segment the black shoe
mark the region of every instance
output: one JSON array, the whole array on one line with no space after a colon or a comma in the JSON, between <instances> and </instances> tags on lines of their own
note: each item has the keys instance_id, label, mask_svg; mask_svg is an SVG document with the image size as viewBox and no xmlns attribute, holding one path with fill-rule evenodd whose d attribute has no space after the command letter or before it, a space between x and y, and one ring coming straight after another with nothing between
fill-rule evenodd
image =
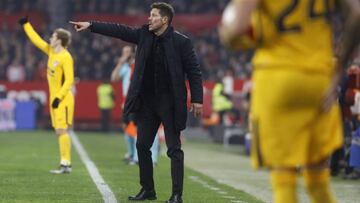
<instances>
[{"instance_id":1,"label":"black shoe","mask_svg":"<svg viewBox=\"0 0 360 203\"><path fill-rule=\"evenodd\" d=\"M128 200L133 201L138 201L151 200L155 200L157 199L155 190L151 190L147 191L146 190L142 188L139 193L135 196L130 196L129 195Z\"/></svg>"},{"instance_id":2,"label":"black shoe","mask_svg":"<svg viewBox=\"0 0 360 203\"><path fill-rule=\"evenodd\" d=\"M182 203L183 201L181 195L177 194L172 194L172 195L169 200L164 203Z\"/></svg>"}]
</instances>

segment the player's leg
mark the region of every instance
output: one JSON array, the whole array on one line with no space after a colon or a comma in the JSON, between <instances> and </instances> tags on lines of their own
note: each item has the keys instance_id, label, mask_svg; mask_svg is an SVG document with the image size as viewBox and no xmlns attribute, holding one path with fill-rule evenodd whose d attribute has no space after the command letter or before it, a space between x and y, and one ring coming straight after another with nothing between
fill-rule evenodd
<instances>
[{"instance_id":1,"label":"player's leg","mask_svg":"<svg viewBox=\"0 0 360 203\"><path fill-rule=\"evenodd\" d=\"M308 146L307 164L304 165L303 170L303 174L304 182L312 203L332 203L336 202L335 197L330 188L330 172L328 160L330 156L334 151L342 146L342 126L339 105L335 104L329 112L324 112L318 115L312 127L312 135Z\"/></svg>"},{"instance_id":2,"label":"player's leg","mask_svg":"<svg viewBox=\"0 0 360 203\"><path fill-rule=\"evenodd\" d=\"M71 140L67 129L56 129L56 133L58 136L59 143L60 159L60 166L59 168L55 170L51 170L50 172L54 174L62 174L69 173L72 171L71 160Z\"/></svg>"},{"instance_id":3,"label":"player's leg","mask_svg":"<svg viewBox=\"0 0 360 203\"><path fill-rule=\"evenodd\" d=\"M61 159L60 163L61 165L70 166L71 164L71 141L70 136L67 129L56 129L56 134L58 135L60 154Z\"/></svg>"},{"instance_id":4,"label":"player's leg","mask_svg":"<svg viewBox=\"0 0 360 203\"><path fill-rule=\"evenodd\" d=\"M303 173L303 174L305 185L310 197L311 203L335 203L336 201L334 196L330 188L330 171L328 167L328 161L325 160L315 164L310 165L304 168Z\"/></svg>"},{"instance_id":5,"label":"player's leg","mask_svg":"<svg viewBox=\"0 0 360 203\"><path fill-rule=\"evenodd\" d=\"M308 192L310 199L312 203L332 203L336 202L335 197L330 188L330 172L328 160L330 155L337 149L342 146L342 131L340 111L338 106L336 103L333 108L328 112L320 114L316 119L316 123L313 127L311 139L309 147L308 156L308 163L303 168L303 175L305 186Z\"/></svg>"},{"instance_id":6,"label":"player's leg","mask_svg":"<svg viewBox=\"0 0 360 203\"><path fill-rule=\"evenodd\" d=\"M157 135L155 137L153 144L151 148L152 156L153 165L156 165L158 160L158 156L160 149L160 142L158 132Z\"/></svg>"},{"instance_id":7,"label":"player's leg","mask_svg":"<svg viewBox=\"0 0 360 203\"><path fill-rule=\"evenodd\" d=\"M133 159L131 163L129 164L132 165L138 164L139 161L137 148L136 147L137 137L132 137L131 136L132 140L133 145L132 145L134 153L133 154Z\"/></svg>"},{"instance_id":8,"label":"player's leg","mask_svg":"<svg viewBox=\"0 0 360 203\"><path fill-rule=\"evenodd\" d=\"M277 169L272 169L270 172L270 181L272 186L273 194L273 202L276 203L297 203L296 182L297 171L296 168L275 168Z\"/></svg>"},{"instance_id":9,"label":"player's leg","mask_svg":"<svg viewBox=\"0 0 360 203\"><path fill-rule=\"evenodd\" d=\"M60 158L60 166L59 170L55 170L51 171L52 173L59 174L66 173L70 173L72 169L71 166L71 139L69 133L69 127L72 126L73 120L74 105L73 101L69 100L64 100L59 106L58 108L53 110L54 114L54 120L55 126L54 126L56 133L58 137L59 144Z\"/></svg>"},{"instance_id":10,"label":"player's leg","mask_svg":"<svg viewBox=\"0 0 360 203\"><path fill-rule=\"evenodd\" d=\"M132 137L125 132L124 135L124 139L127 146L127 152L124 157L124 161L128 162L132 160L133 158L134 151L133 148L134 148L133 146L134 144L132 140Z\"/></svg>"},{"instance_id":11,"label":"player's leg","mask_svg":"<svg viewBox=\"0 0 360 203\"><path fill-rule=\"evenodd\" d=\"M132 121L130 121L126 127L125 129L125 133L127 137L126 140L127 140L128 150L129 157L128 162L131 165L133 165L138 163L138 156L136 147L136 143L137 131L135 123Z\"/></svg>"},{"instance_id":12,"label":"player's leg","mask_svg":"<svg viewBox=\"0 0 360 203\"><path fill-rule=\"evenodd\" d=\"M58 137L59 146L60 156L60 164L59 168L54 170L50 170L50 173L57 174L62 174L69 173L72 171L71 160L71 141L69 133L67 129L62 129L58 128L60 129L56 129L56 133Z\"/></svg>"}]
</instances>

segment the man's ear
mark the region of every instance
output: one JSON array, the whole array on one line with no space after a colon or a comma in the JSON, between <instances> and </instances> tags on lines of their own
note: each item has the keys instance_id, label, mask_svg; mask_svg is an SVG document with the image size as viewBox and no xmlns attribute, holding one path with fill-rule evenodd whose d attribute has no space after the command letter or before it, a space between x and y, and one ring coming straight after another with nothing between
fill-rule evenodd
<instances>
[{"instance_id":1,"label":"man's ear","mask_svg":"<svg viewBox=\"0 0 360 203\"><path fill-rule=\"evenodd\" d=\"M164 24L169 22L169 18L166 16L165 15L162 19L162 21Z\"/></svg>"}]
</instances>

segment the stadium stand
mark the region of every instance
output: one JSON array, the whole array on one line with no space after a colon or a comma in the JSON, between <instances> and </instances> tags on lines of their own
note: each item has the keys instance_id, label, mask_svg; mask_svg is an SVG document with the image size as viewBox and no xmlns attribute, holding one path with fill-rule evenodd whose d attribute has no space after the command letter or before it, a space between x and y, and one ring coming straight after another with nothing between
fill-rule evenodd
<instances>
[{"instance_id":1,"label":"stadium stand","mask_svg":"<svg viewBox=\"0 0 360 203\"><path fill-rule=\"evenodd\" d=\"M227 69L233 69L236 78L248 78L251 67L249 61L251 57L251 53L246 53L242 54L225 50L220 44L216 30L217 22L218 22L221 9L227 1L220 1L209 0L205 1L173 1L177 15L175 22L175 27L190 36L194 42L200 59L202 71L206 80L213 80L217 77L221 77ZM44 58L39 51L34 48L25 38L24 34L20 32L16 22L19 17L28 14L35 27L45 39L50 37L49 31L54 25L51 9L44 9L49 2L41 0L31 1L3 1L0 7L0 37L1 45L0 49L2 54L0 57L0 80L6 80L6 72L9 66L15 62L19 63L24 67L26 75L25 80L29 81L38 80L42 80L41 73L44 63ZM121 47L125 44L118 40L112 39L86 34L81 36L74 34L72 44L70 50L74 56L76 70L75 75L83 80L101 80L103 76L109 75L116 62L116 58L121 54ZM73 19L96 19L137 25L146 23L148 6L152 1L145 1L145 3L138 3L141 1L115 1L109 0L103 1L95 0L87 1L81 0L79 1L69 0L60 2L66 2L70 5L63 15L66 20ZM69 28L68 24L55 23L60 27ZM139 5L143 6L135 9Z\"/></svg>"}]
</instances>

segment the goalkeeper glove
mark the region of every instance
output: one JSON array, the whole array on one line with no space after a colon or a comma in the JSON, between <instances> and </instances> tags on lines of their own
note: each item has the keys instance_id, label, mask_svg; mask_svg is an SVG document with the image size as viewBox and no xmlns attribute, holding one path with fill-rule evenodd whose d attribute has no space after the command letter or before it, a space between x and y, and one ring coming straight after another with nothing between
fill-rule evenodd
<instances>
[{"instance_id":1,"label":"goalkeeper glove","mask_svg":"<svg viewBox=\"0 0 360 203\"><path fill-rule=\"evenodd\" d=\"M60 99L59 98L55 98L52 103L52 108L56 109L57 108L58 108L60 101Z\"/></svg>"},{"instance_id":2,"label":"goalkeeper glove","mask_svg":"<svg viewBox=\"0 0 360 203\"><path fill-rule=\"evenodd\" d=\"M23 25L28 22L28 17L26 16L21 18L18 20L18 23L21 25Z\"/></svg>"}]
</instances>

